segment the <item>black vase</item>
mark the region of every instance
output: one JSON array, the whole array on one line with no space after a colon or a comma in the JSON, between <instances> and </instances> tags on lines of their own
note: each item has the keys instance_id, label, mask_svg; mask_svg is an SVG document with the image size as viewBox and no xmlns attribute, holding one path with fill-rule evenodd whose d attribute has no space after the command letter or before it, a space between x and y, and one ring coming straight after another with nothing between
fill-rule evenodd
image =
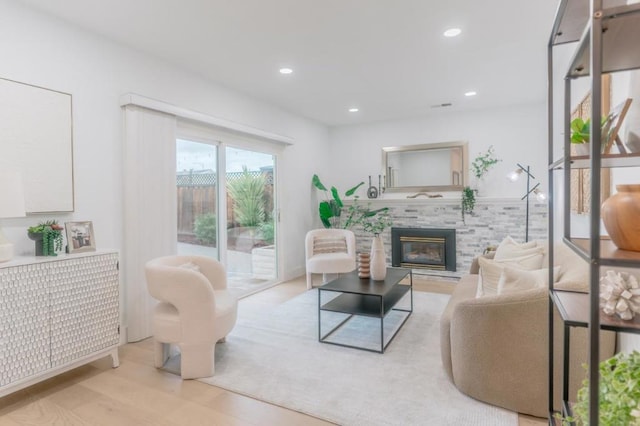
<instances>
[{"instance_id":1,"label":"black vase","mask_svg":"<svg viewBox=\"0 0 640 426\"><path fill-rule=\"evenodd\" d=\"M44 256L43 251L43 238L44 234L40 232L38 233L28 232L28 237L35 242L35 255L38 256Z\"/></svg>"}]
</instances>

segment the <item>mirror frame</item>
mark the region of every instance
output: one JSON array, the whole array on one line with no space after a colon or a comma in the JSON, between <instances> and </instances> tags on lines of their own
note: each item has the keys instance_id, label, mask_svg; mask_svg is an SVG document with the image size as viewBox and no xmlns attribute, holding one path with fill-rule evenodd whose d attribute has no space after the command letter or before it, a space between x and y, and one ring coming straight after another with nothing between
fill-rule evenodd
<instances>
[{"instance_id":1,"label":"mirror frame","mask_svg":"<svg viewBox=\"0 0 640 426\"><path fill-rule=\"evenodd\" d=\"M466 186L468 186L469 176L468 142L464 141L454 141L438 143L411 145L391 147L382 147L382 173L384 177L385 187L385 192L411 192L455 191L461 191ZM388 170L388 154L396 152L409 152L414 151L418 152L427 151L432 149L455 148L462 147L462 179L460 185L433 185L388 187L389 182L387 170Z\"/></svg>"}]
</instances>

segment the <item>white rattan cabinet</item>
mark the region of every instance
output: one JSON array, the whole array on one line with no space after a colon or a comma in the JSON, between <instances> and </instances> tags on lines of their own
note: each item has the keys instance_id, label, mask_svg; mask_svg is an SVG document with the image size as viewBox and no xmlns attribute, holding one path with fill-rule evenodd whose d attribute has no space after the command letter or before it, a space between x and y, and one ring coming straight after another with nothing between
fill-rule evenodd
<instances>
[{"instance_id":1,"label":"white rattan cabinet","mask_svg":"<svg viewBox=\"0 0 640 426\"><path fill-rule=\"evenodd\" d=\"M105 251L52 257L17 258L9 262L0 264L0 397L7 394L86 363L108 355L112 357L114 367L118 366L118 347L120 339L119 314L119 268L118 253Z\"/></svg>"}]
</instances>

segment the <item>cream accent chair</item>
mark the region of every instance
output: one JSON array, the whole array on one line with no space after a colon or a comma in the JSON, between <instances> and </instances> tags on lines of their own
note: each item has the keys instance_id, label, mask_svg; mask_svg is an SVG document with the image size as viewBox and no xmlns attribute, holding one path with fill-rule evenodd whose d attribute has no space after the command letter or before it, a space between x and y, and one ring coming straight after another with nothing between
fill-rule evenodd
<instances>
[{"instance_id":1,"label":"cream accent chair","mask_svg":"<svg viewBox=\"0 0 640 426\"><path fill-rule=\"evenodd\" d=\"M228 291L226 273L223 265L214 259L202 256L166 256L149 261L145 266L147 284L150 294L161 302L155 308L152 321L155 344L155 365L158 369L163 366L169 357L169 345L174 344L180 348L181 356L181 375L183 379L192 379L212 376L214 372L214 351L216 342L223 341L235 324L237 316L237 298Z\"/></svg>"},{"instance_id":2,"label":"cream accent chair","mask_svg":"<svg viewBox=\"0 0 640 426\"><path fill-rule=\"evenodd\" d=\"M317 229L307 232L305 240L307 288L311 289L313 285L312 273L323 273L323 283L327 282L328 274L334 274L347 273L356 269L356 259L355 236L352 231L344 229Z\"/></svg>"}]
</instances>

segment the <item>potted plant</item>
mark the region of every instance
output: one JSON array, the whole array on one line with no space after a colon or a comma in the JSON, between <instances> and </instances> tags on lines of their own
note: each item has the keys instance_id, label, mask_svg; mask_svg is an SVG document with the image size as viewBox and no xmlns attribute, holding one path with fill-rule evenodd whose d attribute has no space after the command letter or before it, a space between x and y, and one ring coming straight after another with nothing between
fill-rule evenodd
<instances>
[{"instance_id":1,"label":"potted plant","mask_svg":"<svg viewBox=\"0 0 640 426\"><path fill-rule=\"evenodd\" d=\"M384 245L380 234L388 227L392 225L392 221L387 207L374 210L368 208L364 208L358 204L357 196L350 208L347 223L360 225L364 231L373 235L370 256L370 275L373 280L383 280L386 276L386 255L384 249Z\"/></svg>"},{"instance_id":2,"label":"potted plant","mask_svg":"<svg viewBox=\"0 0 640 426\"><path fill-rule=\"evenodd\" d=\"M590 119L583 120L582 118L578 117L571 121L570 126L571 133L570 142L575 146L577 155L589 155L590 129ZM601 126L604 126L607 120L607 117L602 117Z\"/></svg>"},{"instance_id":3,"label":"potted plant","mask_svg":"<svg viewBox=\"0 0 640 426\"><path fill-rule=\"evenodd\" d=\"M63 227L58 224L56 220L48 220L50 221L41 222L37 225L28 228L28 237L35 242L35 252L36 256L57 256L56 251L62 251L63 239L62 233Z\"/></svg>"},{"instance_id":4,"label":"potted plant","mask_svg":"<svg viewBox=\"0 0 640 426\"><path fill-rule=\"evenodd\" d=\"M640 354L637 350L630 353L619 353L599 364L599 424L606 425L640 425ZM589 425L589 383L586 378L578 392L577 402L573 407L574 416L562 418L563 425L567 426L574 422L578 425Z\"/></svg>"},{"instance_id":5,"label":"potted plant","mask_svg":"<svg viewBox=\"0 0 640 426\"><path fill-rule=\"evenodd\" d=\"M476 197L479 191L477 187L489 170L502 160L495 156L494 148L491 144L486 152L480 154L475 158L471 164L472 173L476 180L476 188L472 188L469 186L464 187L462 191L461 206L461 210L463 222L465 221L465 215L473 212L476 202Z\"/></svg>"},{"instance_id":6,"label":"potted plant","mask_svg":"<svg viewBox=\"0 0 640 426\"><path fill-rule=\"evenodd\" d=\"M329 192L320 180L317 174L314 174L312 180L313 186L319 190L324 191L326 199L320 202L318 208L320 218L325 228L334 228L339 227L342 210L344 206L343 202L338 191L335 187L331 186L331 199L329 196ZM345 192L343 197L349 197L353 195L359 187L363 185L365 181L363 181ZM348 227L346 223L344 228Z\"/></svg>"},{"instance_id":7,"label":"potted plant","mask_svg":"<svg viewBox=\"0 0 640 426\"><path fill-rule=\"evenodd\" d=\"M461 207L463 223L465 223L465 215L473 212L475 206L476 200L475 195L477 191L468 186L463 188L462 193Z\"/></svg>"}]
</instances>

